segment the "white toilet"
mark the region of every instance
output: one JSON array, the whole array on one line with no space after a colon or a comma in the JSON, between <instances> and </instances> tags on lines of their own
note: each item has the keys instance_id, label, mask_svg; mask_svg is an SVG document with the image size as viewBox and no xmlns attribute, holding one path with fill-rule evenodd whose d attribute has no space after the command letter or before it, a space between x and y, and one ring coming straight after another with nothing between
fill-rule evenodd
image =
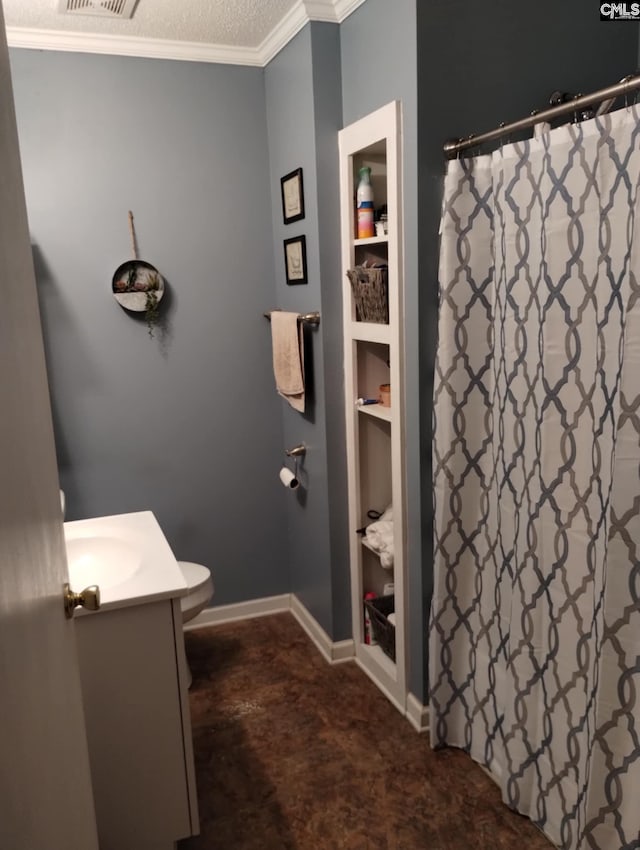
<instances>
[{"instance_id":1,"label":"white toilet","mask_svg":"<svg viewBox=\"0 0 640 850\"><path fill-rule=\"evenodd\" d=\"M190 621L206 608L214 593L213 581L210 570L204 566L193 562L177 561L188 587L188 594L180 599L183 625ZM192 677L185 652L185 662L188 673L188 685L191 686Z\"/></svg>"},{"instance_id":2,"label":"white toilet","mask_svg":"<svg viewBox=\"0 0 640 850\"><path fill-rule=\"evenodd\" d=\"M180 599L183 624L188 622L198 615L209 604L214 592L213 581L209 568L193 562L177 561L188 587L188 594Z\"/></svg>"}]
</instances>

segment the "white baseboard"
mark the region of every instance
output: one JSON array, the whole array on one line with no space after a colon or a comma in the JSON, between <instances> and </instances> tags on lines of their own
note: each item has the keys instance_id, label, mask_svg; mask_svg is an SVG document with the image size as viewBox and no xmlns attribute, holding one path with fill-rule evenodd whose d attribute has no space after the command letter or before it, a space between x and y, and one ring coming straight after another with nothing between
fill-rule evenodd
<instances>
[{"instance_id":1,"label":"white baseboard","mask_svg":"<svg viewBox=\"0 0 640 850\"><path fill-rule=\"evenodd\" d=\"M353 659L355 655L355 645L352 639L334 642L332 640L295 594L291 594L290 610L294 617L316 646L326 660L332 664L342 663Z\"/></svg>"},{"instance_id":2,"label":"white baseboard","mask_svg":"<svg viewBox=\"0 0 640 850\"><path fill-rule=\"evenodd\" d=\"M429 732L429 708L421 703L412 693L407 694L406 717L415 729L420 733Z\"/></svg>"},{"instance_id":3,"label":"white baseboard","mask_svg":"<svg viewBox=\"0 0 640 850\"><path fill-rule=\"evenodd\" d=\"M337 664L349 661L353 661L355 657L355 644L353 639L347 639L332 643L331 651L333 664Z\"/></svg>"},{"instance_id":4,"label":"white baseboard","mask_svg":"<svg viewBox=\"0 0 640 850\"><path fill-rule=\"evenodd\" d=\"M282 595L263 598L239 603L217 606L204 610L184 627L185 632L210 626L285 612L291 613L327 661L333 665L354 659L355 645L352 639L334 642L307 609L294 594L282 594Z\"/></svg>"},{"instance_id":5,"label":"white baseboard","mask_svg":"<svg viewBox=\"0 0 640 850\"><path fill-rule=\"evenodd\" d=\"M238 603L218 606L205 609L183 628L188 631L214 625L258 617L284 612L290 610L290 593L275 596Z\"/></svg>"}]
</instances>

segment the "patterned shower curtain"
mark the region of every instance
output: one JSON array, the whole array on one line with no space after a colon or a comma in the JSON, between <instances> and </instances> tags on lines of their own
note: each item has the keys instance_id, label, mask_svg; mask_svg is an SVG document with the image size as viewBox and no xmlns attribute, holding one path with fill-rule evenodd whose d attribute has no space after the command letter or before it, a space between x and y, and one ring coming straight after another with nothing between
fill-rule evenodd
<instances>
[{"instance_id":1,"label":"patterned shower curtain","mask_svg":"<svg viewBox=\"0 0 640 850\"><path fill-rule=\"evenodd\" d=\"M558 847L585 850L639 850L640 842L640 248L638 201L640 174L640 113L633 107L574 126L566 126L486 156L450 162L446 180L441 233L439 344L434 395L435 584L430 625L430 704L432 745L461 747L497 777L506 804L530 817Z\"/></svg>"}]
</instances>

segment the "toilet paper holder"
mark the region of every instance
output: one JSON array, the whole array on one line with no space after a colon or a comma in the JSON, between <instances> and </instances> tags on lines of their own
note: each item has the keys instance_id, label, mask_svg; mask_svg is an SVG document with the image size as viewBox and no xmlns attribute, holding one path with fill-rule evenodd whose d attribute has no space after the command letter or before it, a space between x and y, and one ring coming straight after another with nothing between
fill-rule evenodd
<instances>
[{"instance_id":1,"label":"toilet paper holder","mask_svg":"<svg viewBox=\"0 0 640 850\"><path fill-rule=\"evenodd\" d=\"M286 465L281 469L279 477L283 485L288 489L294 490L299 487L298 470L299 459L305 456L306 452L306 448L303 443L291 449L285 450L286 456L294 459L294 473Z\"/></svg>"},{"instance_id":2,"label":"toilet paper holder","mask_svg":"<svg viewBox=\"0 0 640 850\"><path fill-rule=\"evenodd\" d=\"M306 454L306 447L303 443L291 449L285 450L285 454L289 457L297 458L302 457Z\"/></svg>"}]
</instances>

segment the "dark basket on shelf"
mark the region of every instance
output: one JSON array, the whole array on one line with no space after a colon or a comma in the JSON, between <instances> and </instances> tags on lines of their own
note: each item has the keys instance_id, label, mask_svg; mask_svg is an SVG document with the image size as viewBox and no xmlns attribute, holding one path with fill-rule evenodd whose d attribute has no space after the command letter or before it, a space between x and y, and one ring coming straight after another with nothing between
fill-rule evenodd
<instances>
[{"instance_id":1,"label":"dark basket on shelf","mask_svg":"<svg viewBox=\"0 0 640 850\"><path fill-rule=\"evenodd\" d=\"M388 294L388 267L368 268L357 266L347 271L351 286L356 308L356 320L360 321L389 324Z\"/></svg>"},{"instance_id":2,"label":"dark basket on shelf","mask_svg":"<svg viewBox=\"0 0 640 850\"><path fill-rule=\"evenodd\" d=\"M370 616L372 629L374 638L388 657L395 662L395 628L393 624L388 622L387 616L395 611L395 599L394 595L388 595L379 597L373 599L365 600L365 604Z\"/></svg>"}]
</instances>

